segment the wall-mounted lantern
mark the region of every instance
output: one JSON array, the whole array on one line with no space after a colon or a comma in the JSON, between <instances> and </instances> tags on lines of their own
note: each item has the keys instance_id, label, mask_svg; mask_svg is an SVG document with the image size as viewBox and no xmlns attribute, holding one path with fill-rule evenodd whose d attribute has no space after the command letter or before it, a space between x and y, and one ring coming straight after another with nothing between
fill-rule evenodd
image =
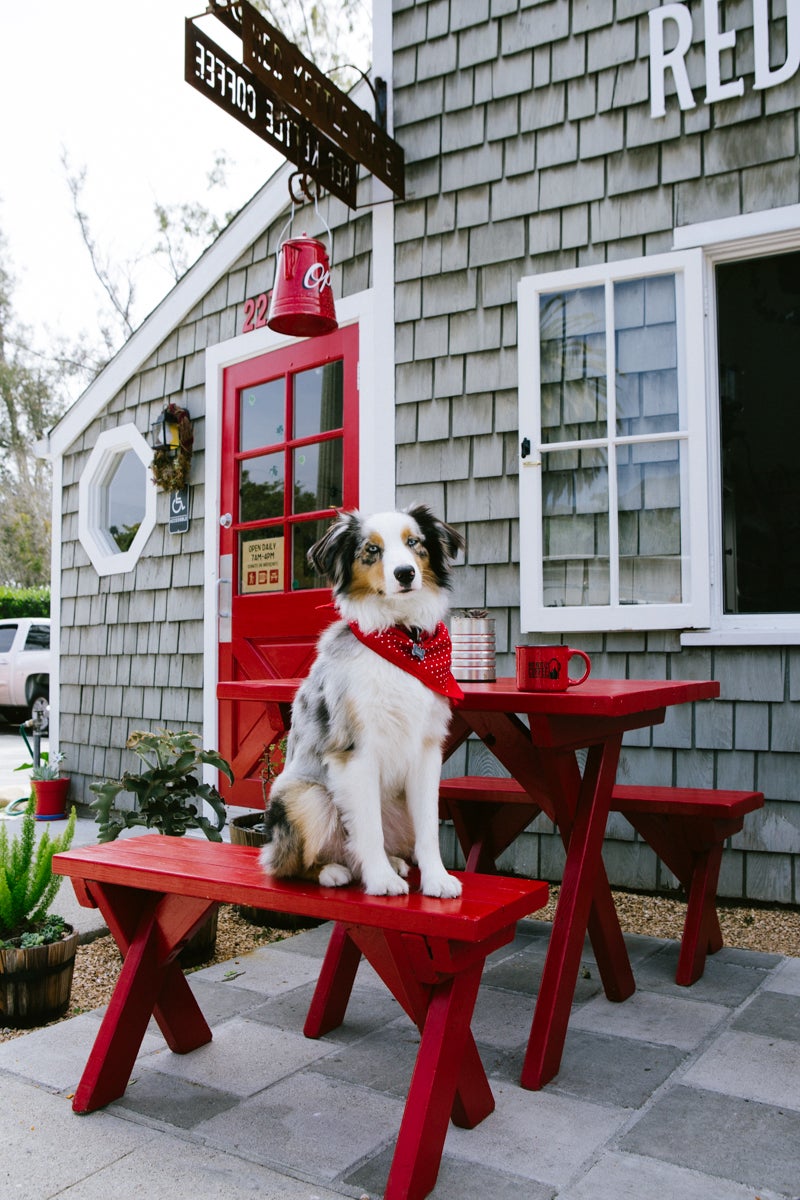
<instances>
[{"instance_id":1,"label":"wall-mounted lantern","mask_svg":"<svg viewBox=\"0 0 800 1200\"><path fill-rule=\"evenodd\" d=\"M169 492L181 490L188 484L193 448L193 429L187 410L170 402L151 425L151 440L154 450L151 472L154 480L161 490Z\"/></svg>"}]
</instances>

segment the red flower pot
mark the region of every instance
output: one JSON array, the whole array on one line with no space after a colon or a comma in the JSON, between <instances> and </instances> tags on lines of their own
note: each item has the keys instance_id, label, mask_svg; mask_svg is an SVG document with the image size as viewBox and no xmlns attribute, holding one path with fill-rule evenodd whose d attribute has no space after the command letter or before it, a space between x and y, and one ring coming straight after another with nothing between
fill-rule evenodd
<instances>
[{"instance_id":1,"label":"red flower pot","mask_svg":"<svg viewBox=\"0 0 800 1200\"><path fill-rule=\"evenodd\" d=\"M32 784L36 797L35 816L36 820L51 820L64 819L66 815L66 802L70 781L67 776L52 780L32 780Z\"/></svg>"}]
</instances>

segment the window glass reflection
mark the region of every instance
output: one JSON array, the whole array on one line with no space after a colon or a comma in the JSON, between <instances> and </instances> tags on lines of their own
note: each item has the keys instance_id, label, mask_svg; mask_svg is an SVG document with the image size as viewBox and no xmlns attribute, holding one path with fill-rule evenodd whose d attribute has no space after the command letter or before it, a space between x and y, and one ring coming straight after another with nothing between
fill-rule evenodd
<instances>
[{"instance_id":1,"label":"window glass reflection","mask_svg":"<svg viewBox=\"0 0 800 1200\"><path fill-rule=\"evenodd\" d=\"M285 378L281 378L243 389L240 395L240 450L245 451L278 444L285 440Z\"/></svg>"},{"instance_id":2,"label":"window glass reflection","mask_svg":"<svg viewBox=\"0 0 800 1200\"><path fill-rule=\"evenodd\" d=\"M284 510L283 500L284 486L284 453L276 453L246 460L240 463L240 522L249 522L263 520L282 515Z\"/></svg>"},{"instance_id":3,"label":"window glass reflection","mask_svg":"<svg viewBox=\"0 0 800 1200\"><path fill-rule=\"evenodd\" d=\"M341 428L343 422L343 360L333 362L298 373L294 376L294 421L293 438L300 439Z\"/></svg>"},{"instance_id":4,"label":"window glass reflection","mask_svg":"<svg viewBox=\"0 0 800 1200\"><path fill-rule=\"evenodd\" d=\"M118 552L124 552L129 549L138 531L146 509L145 493L147 484L145 467L138 455L131 449L117 457L104 489L105 527L113 540Z\"/></svg>"}]
</instances>

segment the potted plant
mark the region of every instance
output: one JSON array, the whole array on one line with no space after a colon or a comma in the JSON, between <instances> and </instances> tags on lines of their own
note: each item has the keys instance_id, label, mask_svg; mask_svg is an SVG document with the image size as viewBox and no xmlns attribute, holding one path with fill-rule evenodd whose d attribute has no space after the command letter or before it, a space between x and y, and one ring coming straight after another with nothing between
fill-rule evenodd
<instances>
[{"instance_id":1,"label":"potted plant","mask_svg":"<svg viewBox=\"0 0 800 1200\"><path fill-rule=\"evenodd\" d=\"M60 764L64 761L65 755L59 752L51 756L44 752L38 765L32 766L30 776L36 801L35 812L35 820L59 820L66 818L66 801L70 783L69 777L62 772Z\"/></svg>"},{"instance_id":2,"label":"potted plant","mask_svg":"<svg viewBox=\"0 0 800 1200\"><path fill-rule=\"evenodd\" d=\"M9 838L6 822L0 823L0 1025L15 1028L26 1028L57 1019L65 1013L69 1002L78 934L59 917L49 911L62 881L52 870L52 855L70 848L77 816L72 808L66 828L52 840L46 827L37 842L35 820L35 798L31 795L15 838Z\"/></svg>"},{"instance_id":3,"label":"potted plant","mask_svg":"<svg viewBox=\"0 0 800 1200\"><path fill-rule=\"evenodd\" d=\"M97 797L92 803L99 828L98 840L105 843L116 839L123 830L141 826L169 836L182 836L190 829L200 829L210 841L220 841L227 814L221 795L214 786L202 782L202 765L211 765L224 773L232 783L234 778L230 764L216 752L199 748L197 735L186 731L174 732L162 729L155 732L133 731L125 746L137 755L142 765L140 772L125 772L121 779L91 782L90 787ZM197 933L181 956L182 965L187 966L204 961L213 953L217 925L216 910L206 926ZM134 809L115 810L115 802L122 793L129 793L136 800ZM214 820L205 815L204 804L208 804L214 815Z\"/></svg>"}]
</instances>

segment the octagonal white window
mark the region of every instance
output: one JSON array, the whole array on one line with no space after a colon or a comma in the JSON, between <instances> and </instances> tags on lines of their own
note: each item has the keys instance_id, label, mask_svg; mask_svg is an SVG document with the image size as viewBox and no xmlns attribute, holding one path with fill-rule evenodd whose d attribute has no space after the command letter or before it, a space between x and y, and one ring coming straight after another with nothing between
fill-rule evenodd
<instances>
[{"instance_id":1,"label":"octagonal white window","mask_svg":"<svg viewBox=\"0 0 800 1200\"><path fill-rule=\"evenodd\" d=\"M79 482L78 532L80 540L99 576L126 572L133 569L155 524L157 491L149 470L154 453L134 424L128 424L100 433Z\"/></svg>"}]
</instances>

